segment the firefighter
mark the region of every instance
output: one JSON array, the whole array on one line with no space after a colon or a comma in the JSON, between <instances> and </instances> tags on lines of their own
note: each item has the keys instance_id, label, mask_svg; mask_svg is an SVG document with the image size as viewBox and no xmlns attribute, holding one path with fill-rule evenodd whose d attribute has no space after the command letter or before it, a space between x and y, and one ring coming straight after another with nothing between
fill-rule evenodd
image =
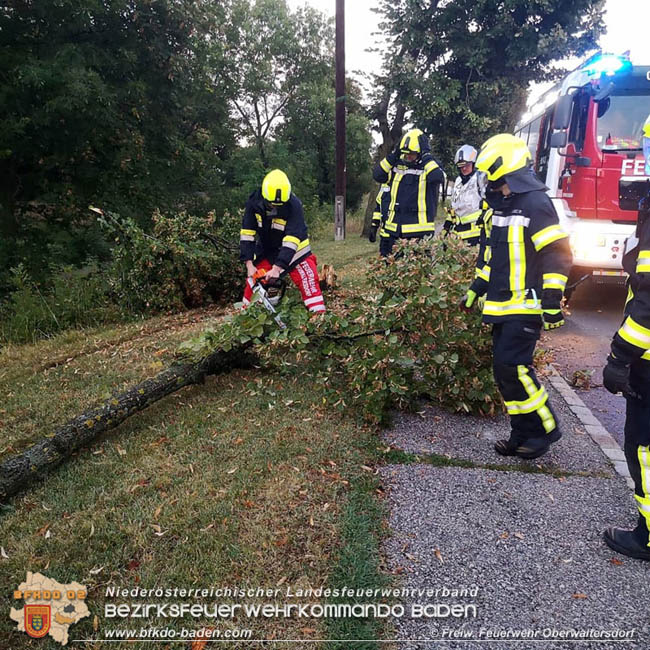
<instances>
[{"instance_id":1,"label":"firefighter","mask_svg":"<svg viewBox=\"0 0 650 650\"><path fill-rule=\"evenodd\" d=\"M489 261L483 264L461 304L463 308L470 309L477 297L485 295L483 322L492 324L494 374L510 417L511 434L509 439L496 441L495 449L499 454L530 459L542 456L561 435L545 389L539 382L532 366L534 349L542 328L553 329L564 324L560 303L572 260L567 235L561 228L554 207L545 192L547 188L534 175L531 168L531 156L524 141L507 133L490 138L483 146L476 161L477 169L486 173L488 181L486 199L493 210L489 240Z\"/></svg>"},{"instance_id":2,"label":"firefighter","mask_svg":"<svg viewBox=\"0 0 650 650\"><path fill-rule=\"evenodd\" d=\"M385 201L385 218L383 229L386 236L381 241L380 250L383 256L390 256L395 241L399 238L408 239L421 238L435 235L435 219L440 187L444 181L443 171L431 155L428 138L418 128L407 132L402 138L396 150L380 161L374 169L373 176L377 182L388 185L389 189L382 197L382 212Z\"/></svg>"},{"instance_id":3,"label":"firefighter","mask_svg":"<svg viewBox=\"0 0 650 650\"><path fill-rule=\"evenodd\" d=\"M250 303L254 284L253 276L259 268L266 271L265 280L272 280L287 272L300 292L304 303L310 312L316 313L325 312L325 306L319 283L316 258L311 249L301 201L292 193L289 179L283 171L276 169L265 175L261 188L253 192L247 200L240 233L240 260L245 263L248 276L243 297L244 308Z\"/></svg>"},{"instance_id":4,"label":"firefighter","mask_svg":"<svg viewBox=\"0 0 650 650\"><path fill-rule=\"evenodd\" d=\"M603 383L606 389L612 393L622 392L626 399L626 412L624 450L630 474L634 482L635 496L639 513L637 526L632 530L609 527L603 534L605 543L615 551L634 558L650 560L650 326L650 194L641 202L637 224L636 235L626 242L626 252L623 259L623 266L628 275L628 297L625 307L625 320L613 338L610 354L603 372Z\"/></svg>"},{"instance_id":5,"label":"firefighter","mask_svg":"<svg viewBox=\"0 0 650 650\"><path fill-rule=\"evenodd\" d=\"M485 193L486 180L485 175L474 168L477 155L476 149L470 145L465 144L456 151L455 158L455 163L459 171L459 175L454 184L451 203L451 209L447 211L447 216L443 228L449 233L453 232L465 242L470 245L479 245L480 233L480 225L484 216L484 210L483 201Z\"/></svg>"}]
</instances>

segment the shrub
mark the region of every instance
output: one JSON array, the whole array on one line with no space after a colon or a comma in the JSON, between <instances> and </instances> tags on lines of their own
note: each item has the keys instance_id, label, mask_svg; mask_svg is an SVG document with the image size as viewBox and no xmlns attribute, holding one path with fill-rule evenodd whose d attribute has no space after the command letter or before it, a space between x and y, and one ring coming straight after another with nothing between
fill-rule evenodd
<instances>
[{"instance_id":1,"label":"shrub","mask_svg":"<svg viewBox=\"0 0 650 650\"><path fill-rule=\"evenodd\" d=\"M100 214L100 222L114 238L113 258L109 273L111 286L116 300L122 308L131 312L155 312L203 306L211 301L230 300L240 291L242 271L238 260L238 221L227 217L218 230L219 248L215 247L203 234L216 235L216 218L214 212L202 217L181 213L165 216L157 210L152 217L153 227L151 233L146 232L132 220L108 212Z\"/></svg>"}]
</instances>

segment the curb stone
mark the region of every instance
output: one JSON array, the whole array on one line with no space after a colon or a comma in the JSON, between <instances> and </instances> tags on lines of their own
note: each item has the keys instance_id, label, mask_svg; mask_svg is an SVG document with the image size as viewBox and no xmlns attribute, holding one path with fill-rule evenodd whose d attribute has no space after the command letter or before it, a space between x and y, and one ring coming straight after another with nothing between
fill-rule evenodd
<instances>
[{"instance_id":1,"label":"curb stone","mask_svg":"<svg viewBox=\"0 0 650 650\"><path fill-rule=\"evenodd\" d=\"M634 485L629 472L623 451L615 439L602 425L552 364L548 365L551 375L546 378L564 400L569 408L582 424L590 437L599 447L603 453L611 462L615 470L626 482L630 488L634 489Z\"/></svg>"}]
</instances>

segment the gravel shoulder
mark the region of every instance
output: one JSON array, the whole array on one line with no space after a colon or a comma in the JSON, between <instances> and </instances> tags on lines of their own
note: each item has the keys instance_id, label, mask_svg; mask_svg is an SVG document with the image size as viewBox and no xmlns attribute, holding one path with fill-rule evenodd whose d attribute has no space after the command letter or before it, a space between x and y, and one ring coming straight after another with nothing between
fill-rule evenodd
<instances>
[{"instance_id":1,"label":"gravel shoulder","mask_svg":"<svg viewBox=\"0 0 650 650\"><path fill-rule=\"evenodd\" d=\"M494 442L500 438L508 438L510 429L508 417L504 414L491 419L459 414L452 414L431 405L425 405L416 413L395 413L393 427L383 433L383 441L396 448L415 454L436 454L479 464L494 464L519 468L532 466L549 471L586 472L612 476L612 466L586 432L582 425L569 409L564 401L551 385L545 382L552 406L559 420L563 438L551 447L549 452L536 461L525 461L519 458L498 456L493 449Z\"/></svg>"},{"instance_id":2,"label":"gravel shoulder","mask_svg":"<svg viewBox=\"0 0 650 650\"><path fill-rule=\"evenodd\" d=\"M381 471L392 512L389 523L392 534L384 546L389 570L400 575L403 589L456 589L477 587L478 595L463 598L445 597L444 592L433 597L404 598L407 615L394 620L398 639L437 639L436 648L468 648L488 645L492 648L556 648L569 646L543 639L548 630L634 631L634 639L624 643L583 642L569 644L583 648L647 648L650 631L647 609L638 605L647 598L650 566L616 555L601 542L601 532L608 524L632 525L635 519L630 493L623 481L580 477L558 478L512 472L413 465L388 465ZM519 630L540 635L539 641L476 643L467 640L444 640L444 635L462 630L473 634L472 638L479 640L483 630ZM437 618L412 618L409 614L412 603L476 605L476 616ZM399 648L432 647L422 642L400 642Z\"/></svg>"},{"instance_id":3,"label":"gravel shoulder","mask_svg":"<svg viewBox=\"0 0 650 650\"><path fill-rule=\"evenodd\" d=\"M386 566L403 589L433 589L434 595L406 594L401 600L406 614L393 619L399 648L544 648L650 648L650 618L642 605L650 595L650 564L632 560L611 551L602 542L602 530L610 525L633 527L637 514L631 491L555 389L545 382L564 435L547 455L535 461L501 458L492 449L493 440L509 436L509 422L505 415L489 419L450 414L427 404L416 414L395 414L394 426L383 434L384 441L393 447L420 456L423 462L387 465L380 470L390 512L390 534L383 546ZM412 605L475 605L475 617L469 607L461 617L444 616L445 611L431 610L428 617L413 616ZM477 591L449 596L443 589L473 589ZM633 638L611 639L611 634L631 634ZM445 466L445 458L452 465L462 460L468 467ZM490 635L512 635L504 640Z\"/></svg>"}]
</instances>

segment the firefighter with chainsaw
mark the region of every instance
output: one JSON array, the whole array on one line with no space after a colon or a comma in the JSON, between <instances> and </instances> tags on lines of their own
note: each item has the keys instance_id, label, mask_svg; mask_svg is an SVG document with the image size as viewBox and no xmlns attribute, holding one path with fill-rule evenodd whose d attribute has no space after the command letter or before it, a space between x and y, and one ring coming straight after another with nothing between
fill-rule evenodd
<instances>
[{"instance_id":1,"label":"firefighter with chainsaw","mask_svg":"<svg viewBox=\"0 0 650 650\"><path fill-rule=\"evenodd\" d=\"M443 226L444 230L449 234L453 233L469 245L479 245L481 224L483 223L488 207L484 200L486 183L486 178L484 174L476 170L475 165L477 154L476 149L470 145L465 144L456 151L455 161L459 174L454 184L451 201L451 208L446 209L447 216Z\"/></svg>"},{"instance_id":2,"label":"firefighter with chainsaw","mask_svg":"<svg viewBox=\"0 0 650 650\"><path fill-rule=\"evenodd\" d=\"M428 138L418 128L407 132L402 138L398 147L378 163L373 172L374 179L390 188L382 195L381 204L383 214L385 201L385 219L382 229L386 236L380 241L380 253L385 257L391 254L396 239L416 239L435 235L435 219L440 186L444 183L444 172L432 157Z\"/></svg>"},{"instance_id":3,"label":"firefighter with chainsaw","mask_svg":"<svg viewBox=\"0 0 650 650\"><path fill-rule=\"evenodd\" d=\"M301 201L292 193L289 179L283 171L276 169L266 175L260 188L251 194L246 204L240 235L240 260L245 263L248 276L243 297L244 308L250 303L256 283L261 282L273 290L277 289L279 279L287 273L298 288L307 309L313 313L320 313L326 310L320 287L317 269L317 260L311 249Z\"/></svg>"},{"instance_id":4,"label":"firefighter with chainsaw","mask_svg":"<svg viewBox=\"0 0 650 650\"><path fill-rule=\"evenodd\" d=\"M625 307L625 320L613 338L610 354L603 372L603 384L610 393L622 393L626 399L626 410L624 451L630 473L634 483L634 492L639 513L636 528L629 530L611 527L604 531L604 540L609 547L620 553L637 559L650 560L650 222L650 182L648 194L640 203L635 236L628 239L623 260L623 268L628 274L628 297ZM650 144L650 118L647 123L647 137Z\"/></svg>"},{"instance_id":5,"label":"firefighter with chainsaw","mask_svg":"<svg viewBox=\"0 0 650 650\"><path fill-rule=\"evenodd\" d=\"M530 152L522 139L503 133L486 141L478 155L476 167L487 175L486 199L493 210L489 243L489 260L483 264L461 304L464 309L470 309L478 297L485 295L482 321L492 325L494 374L510 417L511 434L509 439L496 441L495 450L502 455L532 459L543 455L561 436L546 390L539 382L533 368L533 353L542 328L553 329L564 324L561 302L572 260L568 238L560 226L557 214L546 192L546 187L532 173Z\"/></svg>"}]
</instances>

